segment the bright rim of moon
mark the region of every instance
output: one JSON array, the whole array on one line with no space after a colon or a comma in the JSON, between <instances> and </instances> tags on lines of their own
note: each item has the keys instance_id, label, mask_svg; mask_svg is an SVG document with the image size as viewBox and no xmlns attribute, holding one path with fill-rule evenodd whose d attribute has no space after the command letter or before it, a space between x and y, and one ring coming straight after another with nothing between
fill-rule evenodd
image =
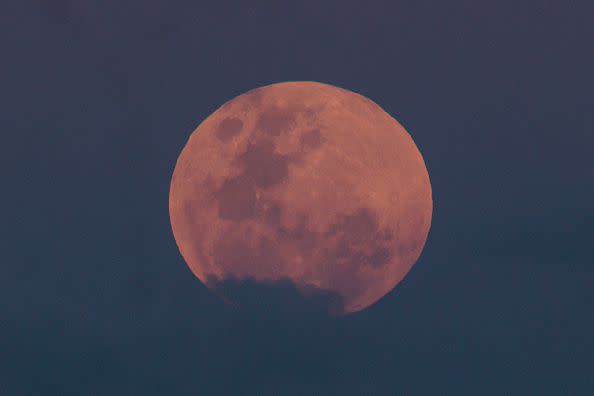
<instances>
[{"instance_id":1,"label":"bright rim of moon","mask_svg":"<svg viewBox=\"0 0 594 396\"><path fill-rule=\"evenodd\" d=\"M335 314L348 314L368 307L390 291L402 280L420 256L430 228L432 213L432 193L429 177L422 155L405 129L374 102L356 93L330 85L313 82L285 82L254 89L229 101L204 120L192 134L177 161L171 182L169 205L171 223L175 239L182 255L193 273L211 289L228 279L268 284L290 280L305 297L313 290L332 293L341 303L333 308Z\"/></svg>"}]
</instances>

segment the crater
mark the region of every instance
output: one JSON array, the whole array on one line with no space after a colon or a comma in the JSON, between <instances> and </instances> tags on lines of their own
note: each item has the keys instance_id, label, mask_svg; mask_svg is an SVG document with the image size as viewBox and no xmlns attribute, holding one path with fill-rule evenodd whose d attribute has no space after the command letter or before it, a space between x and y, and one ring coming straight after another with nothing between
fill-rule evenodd
<instances>
[{"instance_id":1,"label":"crater","mask_svg":"<svg viewBox=\"0 0 594 396\"><path fill-rule=\"evenodd\" d=\"M367 257L369 263L372 267L377 268L383 267L385 265L391 260L392 256L392 252L388 249L384 247L380 247L375 250L371 256Z\"/></svg>"},{"instance_id":2,"label":"crater","mask_svg":"<svg viewBox=\"0 0 594 396\"><path fill-rule=\"evenodd\" d=\"M219 123L218 127L216 131L216 135L218 139L224 142L228 142L229 141L240 133L243 127L243 122L239 118L233 117L228 117Z\"/></svg>"},{"instance_id":3,"label":"crater","mask_svg":"<svg viewBox=\"0 0 594 396\"><path fill-rule=\"evenodd\" d=\"M305 132L301 135L300 140L301 145L304 150L314 149L322 145L325 140L322 135L319 129L314 129L309 131Z\"/></svg>"},{"instance_id":4,"label":"crater","mask_svg":"<svg viewBox=\"0 0 594 396\"><path fill-rule=\"evenodd\" d=\"M262 207L261 211L263 216L264 221L270 226L274 227L278 227L280 225L281 215L281 206L277 203L262 203Z\"/></svg>"},{"instance_id":5,"label":"crater","mask_svg":"<svg viewBox=\"0 0 594 396\"><path fill-rule=\"evenodd\" d=\"M327 234L331 236L338 234L345 243L352 244L366 242L378 232L378 225L376 217L374 213L371 209L363 207L350 214L346 214L340 215L337 222L331 225L328 229Z\"/></svg>"},{"instance_id":6,"label":"crater","mask_svg":"<svg viewBox=\"0 0 594 396\"><path fill-rule=\"evenodd\" d=\"M332 256L348 262L353 265L368 265L375 268L381 267L390 262L394 254L391 248L393 237L393 231L388 229L380 229L375 213L369 208L362 207L350 214L342 215L338 218L337 222L329 226L326 232L326 236L334 242L334 248L329 252Z\"/></svg>"},{"instance_id":7,"label":"crater","mask_svg":"<svg viewBox=\"0 0 594 396\"><path fill-rule=\"evenodd\" d=\"M264 96L264 87L260 87L251 90L242 95L238 97L243 102L244 106L243 105L244 110L250 109L254 109L258 108L262 105Z\"/></svg>"},{"instance_id":8,"label":"crater","mask_svg":"<svg viewBox=\"0 0 594 396\"><path fill-rule=\"evenodd\" d=\"M308 217L304 214L299 215L299 224L294 228L290 229L280 224L276 227L276 231L280 238L296 243L300 248L303 256L309 256L319 245L323 245L325 241L322 235L308 228Z\"/></svg>"}]
</instances>

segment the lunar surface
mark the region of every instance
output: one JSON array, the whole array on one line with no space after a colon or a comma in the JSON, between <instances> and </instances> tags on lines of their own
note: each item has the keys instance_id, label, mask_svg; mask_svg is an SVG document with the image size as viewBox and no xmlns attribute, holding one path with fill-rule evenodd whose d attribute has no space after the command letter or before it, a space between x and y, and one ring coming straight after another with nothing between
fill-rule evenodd
<instances>
[{"instance_id":1,"label":"lunar surface","mask_svg":"<svg viewBox=\"0 0 594 396\"><path fill-rule=\"evenodd\" d=\"M348 314L368 307L393 289L405 276L420 256L430 228L432 212L432 193L429 177L422 155L405 129L374 102L356 93L330 85L312 82L285 82L254 89L227 102L204 120L192 134L177 161L171 182L169 206L171 223L175 239L182 255L192 272L211 289L229 280L271 284L290 281L305 298L314 291L327 292L338 297L339 303L333 306L334 315Z\"/></svg>"}]
</instances>

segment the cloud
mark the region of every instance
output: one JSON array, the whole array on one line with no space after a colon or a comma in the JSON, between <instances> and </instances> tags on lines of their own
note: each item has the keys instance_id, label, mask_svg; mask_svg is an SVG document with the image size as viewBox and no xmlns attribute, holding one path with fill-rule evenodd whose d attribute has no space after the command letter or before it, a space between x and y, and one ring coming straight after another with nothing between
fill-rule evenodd
<instances>
[{"instance_id":1,"label":"cloud","mask_svg":"<svg viewBox=\"0 0 594 396\"><path fill-rule=\"evenodd\" d=\"M220 280L211 276L206 282L212 289L229 299L230 303L242 312L249 311L251 316L256 316L259 320L268 317L285 318L289 322L294 322L297 317L301 321L322 320L328 315L341 314L344 308L344 301L340 294L327 290L319 289L312 285L298 286L289 279L269 281L257 281L249 278L239 280L232 277Z\"/></svg>"}]
</instances>

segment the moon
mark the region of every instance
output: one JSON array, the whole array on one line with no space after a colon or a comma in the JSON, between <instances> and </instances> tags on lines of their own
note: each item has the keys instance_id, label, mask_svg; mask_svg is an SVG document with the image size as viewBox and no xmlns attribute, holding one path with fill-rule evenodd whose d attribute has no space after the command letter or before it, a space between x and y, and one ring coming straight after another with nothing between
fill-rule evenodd
<instances>
[{"instance_id":1,"label":"moon","mask_svg":"<svg viewBox=\"0 0 594 396\"><path fill-rule=\"evenodd\" d=\"M283 82L256 88L230 100L205 119L190 136L176 163L170 184L169 208L172 231L181 254L194 275L210 288L229 279L267 284L290 281L305 298L313 290L329 292L341 299L340 307L334 310L334 314L343 315L359 311L373 304L393 289L404 278L421 254L430 229L432 213L432 190L424 159L408 132L378 105L364 96L342 88L317 82Z\"/></svg>"}]
</instances>

